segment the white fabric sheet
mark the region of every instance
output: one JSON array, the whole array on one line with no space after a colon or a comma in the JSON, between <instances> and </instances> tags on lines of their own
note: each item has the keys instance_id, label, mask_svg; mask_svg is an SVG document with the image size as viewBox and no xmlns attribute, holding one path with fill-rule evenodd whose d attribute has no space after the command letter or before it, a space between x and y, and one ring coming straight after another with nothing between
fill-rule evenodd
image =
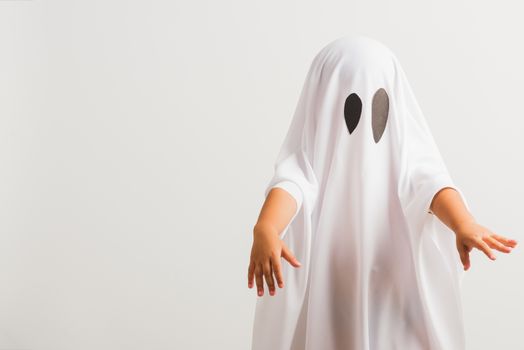
<instances>
[{"instance_id":1,"label":"white fabric sheet","mask_svg":"<svg viewBox=\"0 0 524 350\"><path fill-rule=\"evenodd\" d=\"M285 288L277 288L275 296L270 296L265 285L264 297L257 297L252 342L252 350L328 350L333 349L376 350L465 349L465 341L461 297L461 283L464 271L455 245L455 234L428 210L435 193L446 186L458 191L469 209L462 192L453 182L404 73L395 55L385 46L376 40L360 36L345 36L328 43L314 58L306 77L293 118L275 164L275 172L265 191L266 196L272 188L279 187L289 192L297 201L297 210L290 223L280 235L303 266L296 268L282 260ZM353 92L361 101L360 119L351 133L345 118L346 101ZM387 101L378 101L375 107L373 98L380 88L387 92ZM380 121L384 119L384 108L388 119L377 142L373 136L380 134Z\"/></svg>"}]
</instances>

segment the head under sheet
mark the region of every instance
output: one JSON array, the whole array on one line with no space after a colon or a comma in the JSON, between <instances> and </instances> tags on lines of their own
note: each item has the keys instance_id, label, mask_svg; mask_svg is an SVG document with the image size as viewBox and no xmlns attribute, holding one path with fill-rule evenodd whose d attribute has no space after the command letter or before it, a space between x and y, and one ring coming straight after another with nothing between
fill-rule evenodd
<instances>
[{"instance_id":1,"label":"head under sheet","mask_svg":"<svg viewBox=\"0 0 524 350\"><path fill-rule=\"evenodd\" d=\"M330 42L315 55L308 72L290 126L275 163L275 171L265 190L266 196L272 188L279 187L291 194L297 202L297 211L281 237L303 265L297 269L283 262L283 273L286 286L274 295L257 299L252 345L254 349L465 349L460 284L464 272L455 245L454 233L440 222L428 209L434 196L443 187L455 188L468 206L461 191L452 180L406 77L395 55L383 44L371 38L346 36Z\"/></svg>"}]
</instances>

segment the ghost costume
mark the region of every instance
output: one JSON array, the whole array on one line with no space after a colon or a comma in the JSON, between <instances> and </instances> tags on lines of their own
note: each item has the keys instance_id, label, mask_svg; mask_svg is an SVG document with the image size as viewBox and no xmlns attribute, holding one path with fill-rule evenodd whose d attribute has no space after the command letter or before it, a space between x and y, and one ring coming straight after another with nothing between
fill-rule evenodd
<instances>
[{"instance_id":1,"label":"ghost costume","mask_svg":"<svg viewBox=\"0 0 524 350\"><path fill-rule=\"evenodd\" d=\"M280 236L302 264L298 269L282 259L282 269L285 286L270 297L266 284L264 297L257 297L252 338L252 350L417 350L426 349L461 350L465 348L461 294L461 283L464 272L455 243L455 234L430 211L430 203L438 191L446 187L455 188L469 209L462 192L452 180L406 77L395 55L382 43L366 37L344 36L329 43L316 54L309 68L290 126L275 163L274 174L265 191L266 196L273 187L283 188L296 200L298 210Z\"/></svg>"}]
</instances>

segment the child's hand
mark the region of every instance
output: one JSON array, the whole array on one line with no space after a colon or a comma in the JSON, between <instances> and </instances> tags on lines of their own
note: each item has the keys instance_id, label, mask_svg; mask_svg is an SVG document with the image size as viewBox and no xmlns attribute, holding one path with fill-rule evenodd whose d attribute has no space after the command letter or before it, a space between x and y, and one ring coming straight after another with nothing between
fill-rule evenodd
<instances>
[{"instance_id":1,"label":"child's hand","mask_svg":"<svg viewBox=\"0 0 524 350\"><path fill-rule=\"evenodd\" d=\"M275 295L275 285L273 275L274 274L280 289L283 288L284 284L281 268L281 257L287 260L293 267L301 267L300 263L281 239L276 231L268 227L262 228L258 227L254 229L254 238L248 271L248 288L253 288L253 280L255 277L258 292L258 296L262 296L264 289L262 276L264 276L268 287L270 295Z\"/></svg>"},{"instance_id":2,"label":"child's hand","mask_svg":"<svg viewBox=\"0 0 524 350\"><path fill-rule=\"evenodd\" d=\"M476 248L484 252L487 256L493 260L496 260L495 256L490 248L506 253L512 252L510 248L514 248L518 244L516 240L507 238L494 233L485 227L473 221L462 225L456 230L456 244L464 270L468 270L470 267L470 259L469 254L472 249Z\"/></svg>"}]
</instances>

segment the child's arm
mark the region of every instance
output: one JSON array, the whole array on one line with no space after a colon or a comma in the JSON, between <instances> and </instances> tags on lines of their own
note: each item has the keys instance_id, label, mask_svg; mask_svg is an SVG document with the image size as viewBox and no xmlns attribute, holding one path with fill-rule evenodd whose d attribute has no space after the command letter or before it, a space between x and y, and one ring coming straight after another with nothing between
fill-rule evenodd
<instances>
[{"instance_id":1,"label":"child's arm","mask_svg":"<svg viewBox=\"0 0 524 350\"><path fill-rule=\"evenodd\" d=\"M268 194L253 230L253 243L248 271L248 287L253 288L253 280L255 277L259 297L263 295L263 276L264 276L269 289L270 296L275 294L275 286L273 278L273 273L280 288L284 287L280 258L282 257L289 261L293 267L301 267L298 261L280 238L280 234L289 223L297 209L297 204L293 196L282 188L274 187Z\"/></svg>"},{"instance_id":2,"label":"child's arm","mask_svg":"<svg viewBox=\"0 0 524 350\"><path fill-rule=\"evenodd\" d=\"M468 270L470 266L469 254L473 247L482 251L493 260L497 259L490 248L496 249L505 253L509 253L516 245L518 241L507 238L494 233L485 227L477 223L472 215L467 209L459 193L451 187L445 187L436 193L430 206L430 210L447 226L455 232L456 236L456 242L461 261L464 266L464 270Z\"/></svg>"}]
</instances>

